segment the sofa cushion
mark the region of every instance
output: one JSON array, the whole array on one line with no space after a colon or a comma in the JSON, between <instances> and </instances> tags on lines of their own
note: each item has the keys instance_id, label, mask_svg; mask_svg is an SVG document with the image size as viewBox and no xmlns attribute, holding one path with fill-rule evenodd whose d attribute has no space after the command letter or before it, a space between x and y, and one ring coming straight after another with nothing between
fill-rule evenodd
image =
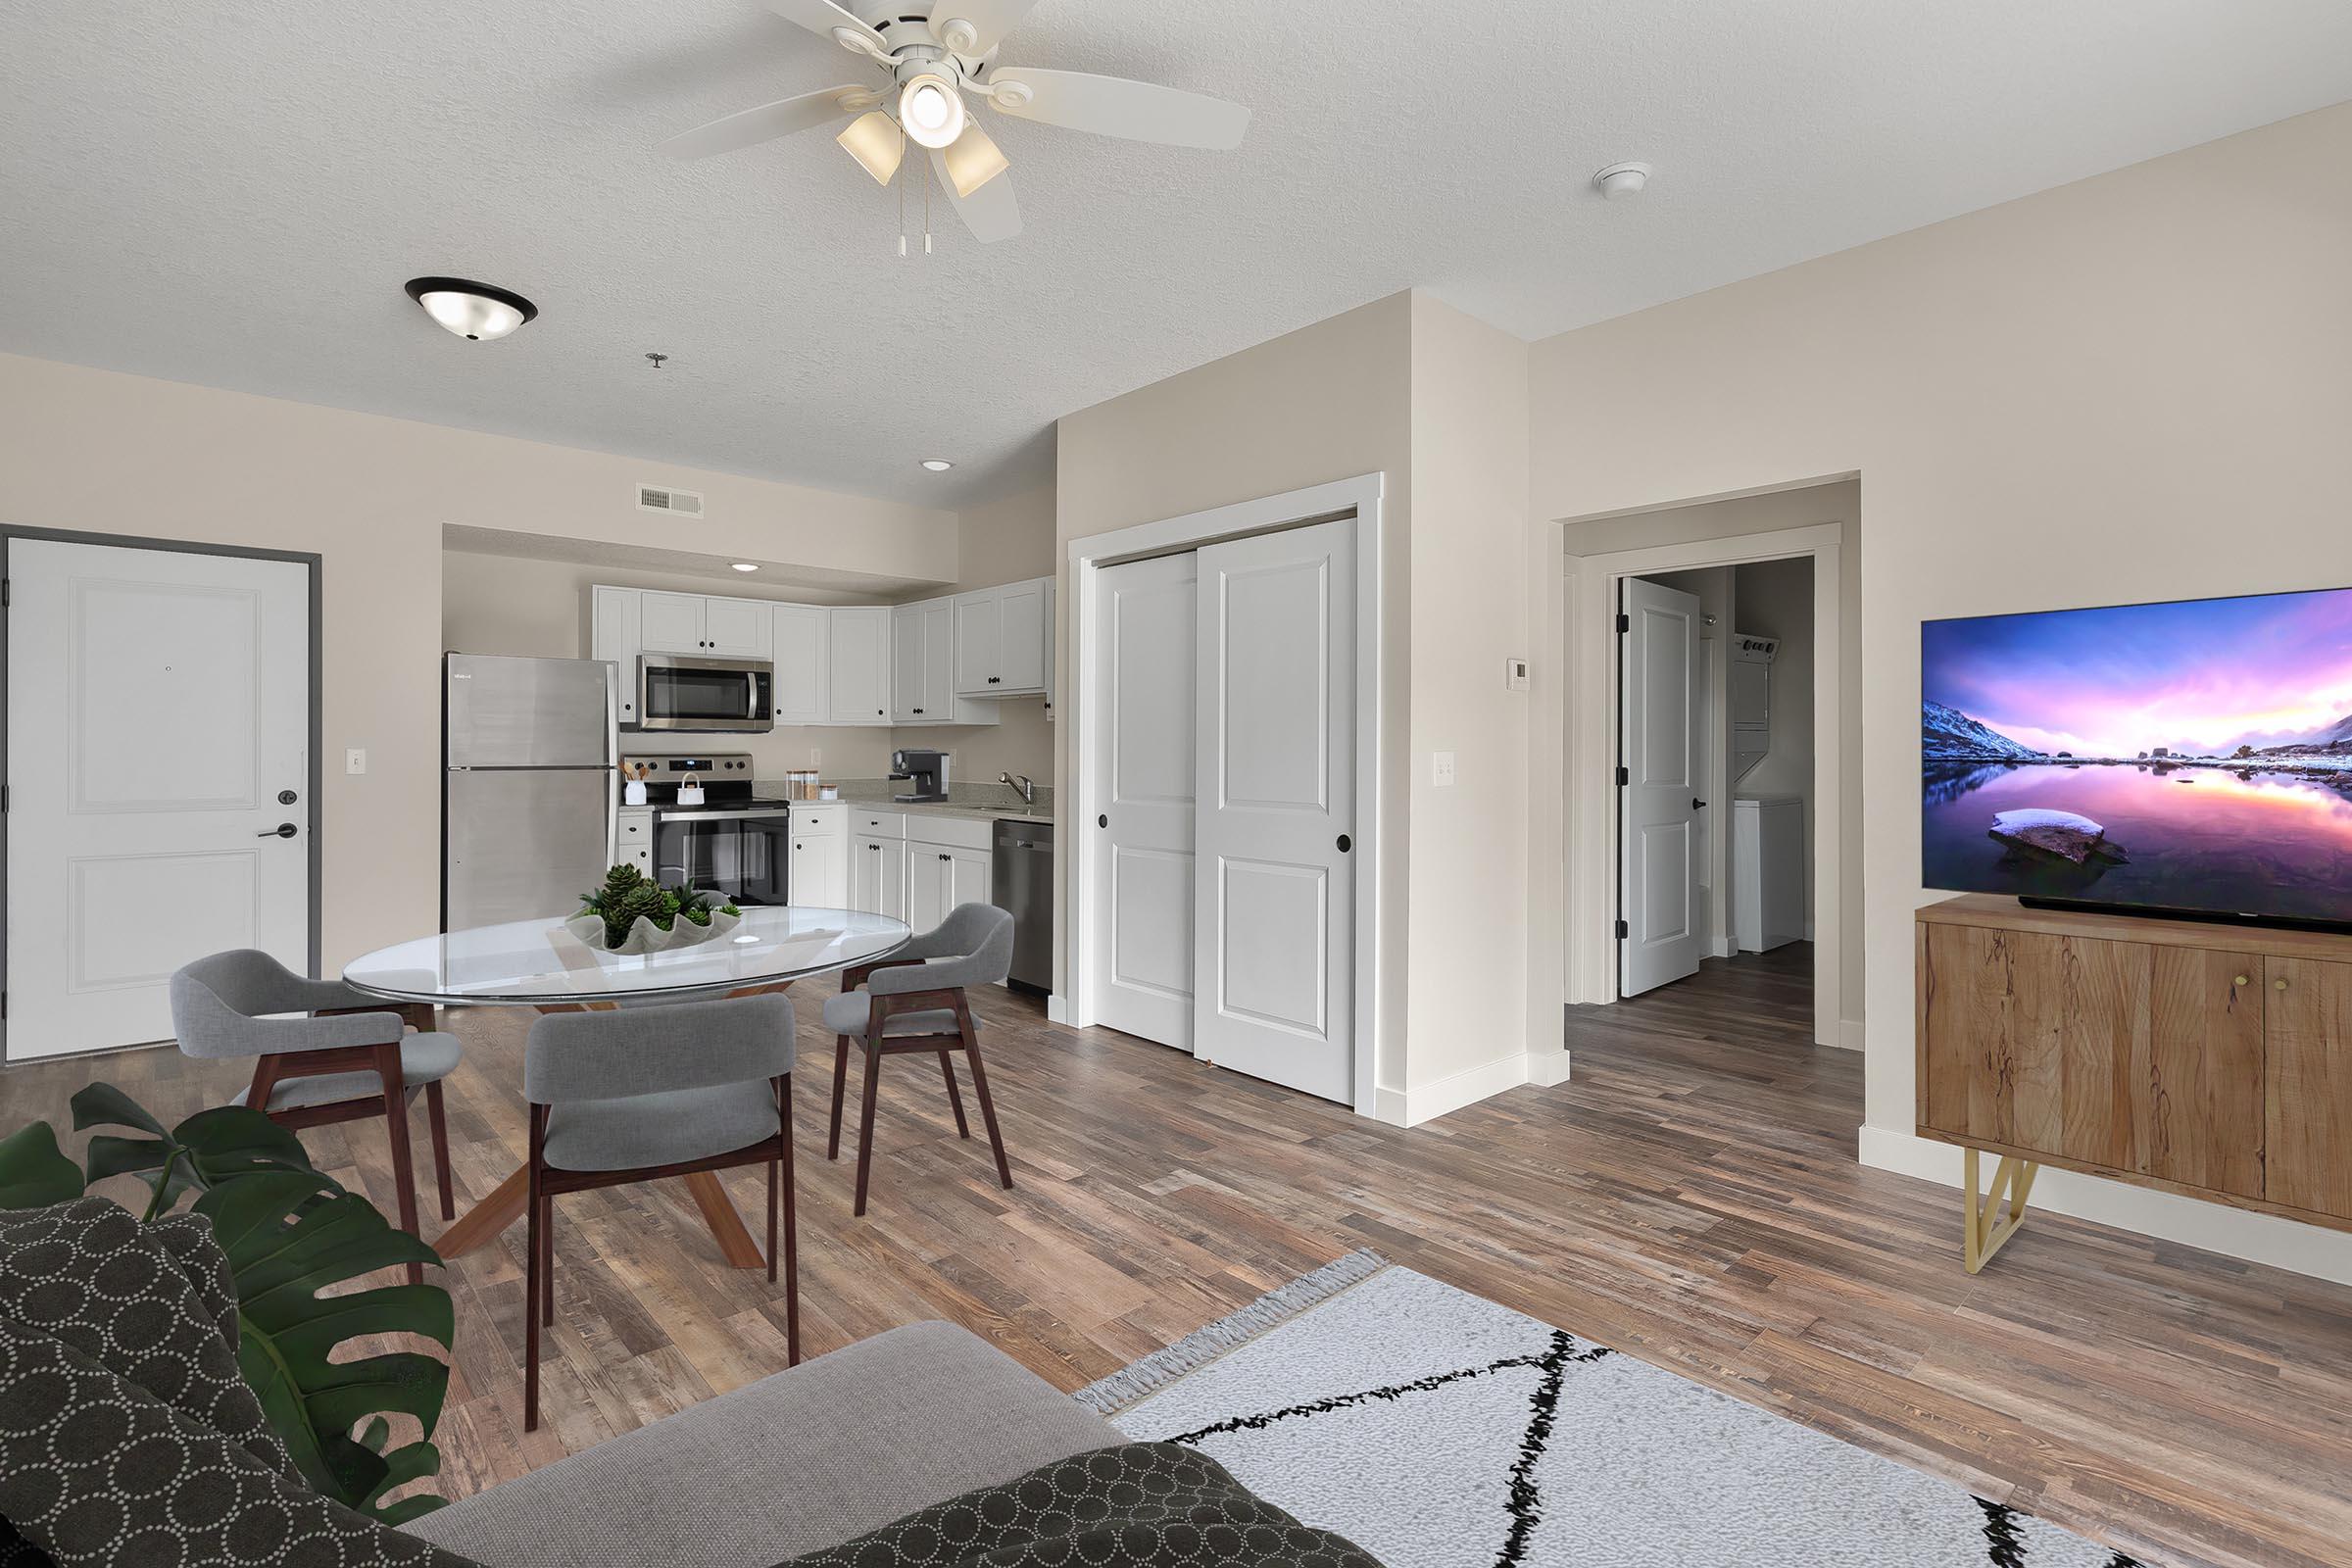
<instances>
[{"instance_id":1,"label":"sofa cushion","mask_svg":"<svg viewBox=\"0 0 2352 1568\"><path fill-rule=\"evenodd\" d=\"M764 1568L879 1528L919 1507L1010 1480L1053 1461L1122 1441L1106 1422L961 1328L934 1322L901 1327L703 1403L413 1521L406 1530L495 1568Z\"/></svg>"}]
</instances>

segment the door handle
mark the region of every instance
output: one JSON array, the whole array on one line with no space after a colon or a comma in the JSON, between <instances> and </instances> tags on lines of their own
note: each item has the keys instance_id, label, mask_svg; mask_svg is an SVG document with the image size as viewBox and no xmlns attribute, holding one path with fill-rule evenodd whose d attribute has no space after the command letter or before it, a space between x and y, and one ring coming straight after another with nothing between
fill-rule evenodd
<instances>
[{"instance_id":1,"label":"door handle","mask_svg":"<svg viewBox=\"0 0 2352 1568\"><path fill-rule=\"evenodd\" d=\"M1337 837L1337 848L1342 855L1350 852L1352 845L1352 841L1350 835L1343 833Z\"/></svg>"},{"instance_id":2,"label":"door handle","mask_svg":"<svg viewBox=\"0 0 2352 1568\"><path fill-rule=\"evenodd\" d=\"M1703 799L1694 798L1692 802L1693 809L1704 808L1707 804Z\"/></svg>"},{"instance_id":3,"label":"door handle","mask_svg":"<svg viewBox=\"0 0 2352 1568\"><path fill-rule=\"evenodd\" d=\"M256 837L271 837L285 839L291 839L298 834L298 827L292 822L284 822L271 829L262 831Z\"/></svg>"},{"instance_id":4,"label":"door handle","mask_svg":"<svg viewBox=\"0 0 2352 1568\"><path fill-rule=\"evenodd\" d=\"M1099 828L1107 828L1107 814L1099 814L1098 819L1098 824Z\"/></svg>"}]
</instances>

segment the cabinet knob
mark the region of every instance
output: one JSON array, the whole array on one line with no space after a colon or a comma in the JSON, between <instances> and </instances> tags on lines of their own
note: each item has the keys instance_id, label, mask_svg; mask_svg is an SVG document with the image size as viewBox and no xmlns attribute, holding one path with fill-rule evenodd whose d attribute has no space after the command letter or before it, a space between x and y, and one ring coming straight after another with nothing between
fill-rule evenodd
<instances>
[{"instance_id":1,"label":"cabinet knob","mask_svg":"<svg viewBox=\"0 0 2352 1568\"><path fill-rule=\"evenodd\" d=\"M2246 987L2250 982L2250 977L2245 974L2240 974L2234 977L2233 985L2237 987Z\"/></svg>"},{"instance_id":2,"label":"cabinet knob","mask_svg":"<svg viewBox=\"0 0 2352 1568\"><path fill-rule=\"evenodd\" d=\"M2288 989L2288 982L2286 978L2282 977L2276 979L2273 983L2275 989L2278 991L2284 991Z\"/></svg>"}]
</instances>

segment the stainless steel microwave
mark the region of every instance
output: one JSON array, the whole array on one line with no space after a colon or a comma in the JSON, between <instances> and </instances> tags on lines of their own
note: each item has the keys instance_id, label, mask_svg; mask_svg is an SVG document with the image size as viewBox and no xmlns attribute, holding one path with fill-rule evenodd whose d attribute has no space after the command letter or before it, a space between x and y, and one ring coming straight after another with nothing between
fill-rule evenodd
<instances>
[{"instance_id":1,"label":"stainless steel microwave","mask_svg":"<svg viewBox=\"0 0 2352 1568\"><path fill-rule=\"evenodd\" d=\"M774 708L773 664L766 661L649 654L640 656L638 724L648 731L765 732L773 729Z\"/></svg>"}]
</instances>

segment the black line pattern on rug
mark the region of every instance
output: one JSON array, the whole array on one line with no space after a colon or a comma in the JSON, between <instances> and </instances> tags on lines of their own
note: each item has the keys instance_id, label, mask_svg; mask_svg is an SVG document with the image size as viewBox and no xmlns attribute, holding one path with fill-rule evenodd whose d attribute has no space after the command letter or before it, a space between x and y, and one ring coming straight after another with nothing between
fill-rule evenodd
<instances>
[{"instance_id":1,"label":"black line pattern on rug","mask_svg":"<svg viewBox=\"0 0 2352 1568\"><path fill-rule=\"evenodd\" d=\"M2010 1506L1979 1496L1973 1497L1984 1515L1984 1533L1988 1546L1987 1561L1990 1568L2031 1568L2026 1542L2018 1523L2020 1517L2032 1517ZM2113 1552L2106 1568L2145 1568L2137 1559L2119 1550Z\"/></svg>"}]
</instances>

